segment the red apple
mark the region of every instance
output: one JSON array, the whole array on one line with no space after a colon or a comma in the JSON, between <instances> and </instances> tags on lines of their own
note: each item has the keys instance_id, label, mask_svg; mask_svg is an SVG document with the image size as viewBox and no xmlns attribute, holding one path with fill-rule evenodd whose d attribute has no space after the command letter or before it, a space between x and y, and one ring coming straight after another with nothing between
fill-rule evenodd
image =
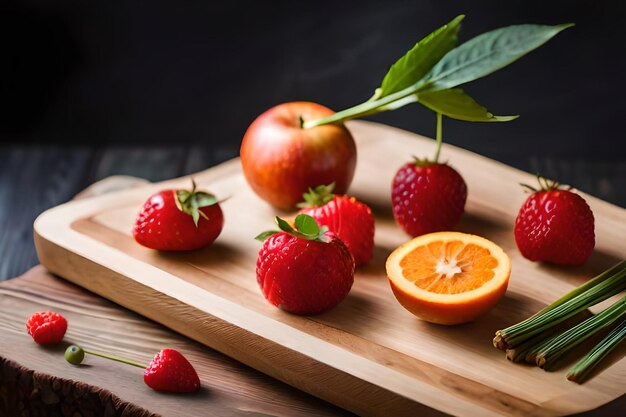
<instances>
[{"instance_id":1,"label":"red apple","mask_svg":"<svg viewBox=\"0 0 626 417\"><path fill-rule=\"evenodd\" d=\"M306 129L301 128L301 120L315 120L330 116L335 113L326 107L312 102L289 102L271 108L258 117L249 127L243 139L240 152L243 171L246 179L254 191L263 199L273 206L282 209L293 209L298 202L302 201L302 195L311 187L334 182L336 194L345 194L352 180L356 164L356 145L350 133L342 124L329 124Z\"/></svg>"}]
</instances>

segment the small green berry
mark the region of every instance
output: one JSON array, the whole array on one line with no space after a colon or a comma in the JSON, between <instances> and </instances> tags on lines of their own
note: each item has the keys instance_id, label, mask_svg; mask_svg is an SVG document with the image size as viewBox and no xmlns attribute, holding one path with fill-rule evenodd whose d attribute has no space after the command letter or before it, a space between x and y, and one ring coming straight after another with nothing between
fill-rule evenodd
<instances>
[{"instance_id":1,"label":"small green berry","mask_svg":"<svg viewBox=\"0 0 626 417\"><path fill-rule=\"evenodd\" d=\"M80 347L75 345L70 345L66 350L64 356L66 361L74 365L78 365L81 364L84 358L85 354L84 350Z\"/></svg>"}]
</instances>

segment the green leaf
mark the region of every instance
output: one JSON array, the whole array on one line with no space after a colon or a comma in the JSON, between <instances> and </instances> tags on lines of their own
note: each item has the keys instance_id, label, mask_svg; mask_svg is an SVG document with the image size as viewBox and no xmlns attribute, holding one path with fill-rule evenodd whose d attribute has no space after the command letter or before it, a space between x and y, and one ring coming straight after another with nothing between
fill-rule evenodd
<instances>
[{"instance_id":1,"label":"green leaf","mask_svg":"<svg viewBox=\"0 0 626 417\"><path fill-rule=\"evenodd\" d=\"M198 223L200 216L199 208L197 199L192 195L191 199L190 200L190 213L196 226L198 225Z\"/></svg>"},{"instance_id":2,"label":"green leaf","mask_svg":"<svg viewBox=\"0 0 626 417\"><path fill-rule=\"evenodd\" d=\"M289 223L277 216L275 216L275 222L282 231L289 233L294 234L295 232L291 225Z\"/></svg>"},{"instance_id":3,"label":"green leaf","mask_svg":"<svg viewBox=\"0 0 626 417\"><path fill-rule=\"evenodd\" d=\"M421 40L410 50L402 57L392 65L383 80L379 89L377 89L372 99L378 99L402 90L420 81L428 72L442 57L456 46L457 42L457 36L461 22L465 16L461 14L447 24L436 30Z\"/></svg>"},{"instance_id":4,"label":"green leaf","mask_svg":"<svg viewBox=\"0 0 626 417\"><path fill-rule=\"evenodd\" d=\"M424 92L419 94L419 102L435 112L440 113L448 117L459 120L475 122L503 122L516 119L519 116L496 116L489 112L485 107L481 105L459 88L450 89Z\"/></svg>"},{"instance_id":5,"label":"green leaf","mask_svg":"<svg viewBox=\"0 0 626 417\"><path fill-rule=\"evenodd\" d=\"M447 53L430 71L425 77L429 90L439 90L448 89L483 77L510 64L545 43L561 31L574 25L568 24L553 26L525 24L501 28L479 35Z\"/></svg>"},{"instance_id":6,"label":"green leaf","mask_svg":"<svg viewBox=\"0 0 626 417\"><path fill-rule=\"evenodd\" d=\"M206 207L218 203L218 201L216 197L210 193L198 191L198 192L194 193L193 197L196 201L197 206L200 207Z\"/></svg>"},{"instance_id":7,"label":"green leaf","mask_svg":"<svg viewBox=\"0 0 626 417\"><path fill-rule=\"evenodd\" d=\"M202 191L196 191L196 183L192 178L192 187L191 191L187 190L175 190L175 202L178 209L191 216L197 228L200 217L208 219L206 215L200 210L200 208L219 203L219 202L212 194Z\"/></svg>"},{"instance_id":8,"label":"green leaf","mask_svg":"<svg viewBox=\"0 0 626 417\"><path fill-rule=\"evenodd\" d=\"M304 214L300 214L296 218L294 222L296 226L296 230L286 221L275 215L275 221L281 231L285 232L302 239L328 243L331 240L324 234L328 231L328 227L324 226L320 228L315 219L308 215ZM281 233L278 231L265 231L256 236L255 239L263 241L274 234Z\"/></svg>"},{"instance_id":9,"label":"green leaf","mask_svg":"<svg viewBox=\"0 0 626 417\"><path fill-rule=\"evenodd\" d=\"M304 214L299 214L295 219L295 225L297 231L309 236L313 236L317 237L320 233L320 229L315 219L308 215Z\"/></svg>"},{"instance_id":10,"label":"green leaf","mask_svg":"<svg viewBox=\"0 0 626 417\"><path fill-rule=\"evenodd\" d=\"M271 230L270 231L266 231L261 233L255 237L255 239L260 241L264 241L273 235L279 233L279 231Z\"/></svg>"},{"instance_id":11,"label":"green leaf","mask_svg":"<svg viewBox=\"0 0 626 417\"><path fill-rule=\"evenodd\" d=\"M185 204L188 200L191 195L191 192L187 190L177 190L176 193L176 199L177 205ZM181 209L182 210L180 206L179 209Z\"/></svg>"}]
</instances>

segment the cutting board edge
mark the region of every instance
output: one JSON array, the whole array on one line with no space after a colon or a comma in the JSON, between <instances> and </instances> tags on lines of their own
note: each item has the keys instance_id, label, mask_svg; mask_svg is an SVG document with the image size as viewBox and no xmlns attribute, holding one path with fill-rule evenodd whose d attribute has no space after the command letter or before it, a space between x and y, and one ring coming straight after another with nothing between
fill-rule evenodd
<instances>
[{"instance_id":1,"label":"cutting board edge","mask_svg":"<svg viewBox=\"0 0 626 417\"><path fill-rule=\"evenodd\" d=\"M141 291L157 291L137 281L128 278L111 269L50 240L35 232L35 244L42 265L51 272L69 281L163 325L210 348L215 349L253 368L302 390L360 415L388 415L389 411L396 415L415 415L416 407L424 413L443 412L461 416L492 416L503 415L477 403L471 402L428 384L423 383L430 392L424 403L423 393L413 397L402 394L362 376L355 375L348 371L324 362L222 319L166 294L161 294L176 305L172 309L179 313L182 308L193 309L204 318L195 322L206 321L209 316L226 326L241 333L240 337L226 347L215 344L219 337L213 338L188 323L170 323L175 317L150 309L149 304L144 303L142 308L137 308L137 304L128 304L115 297L109 292L112 288L124 286L125 291L131 292L129 286L142 287ZM261 340L279 351L286 351L290 354L299 356L301 360L322 368L335 375L331 377L327 375L320 376L318 381L311 377L305 385L297 380L301 373L291 375L278 373L269 365L264 365L254 355L246 356L245 352L236 348L242 337L251 340ZM365 401L375 397L376 401L364 403L350 401L350 395L343 395L337 387L329 388L329 381L334 381L336 377L343 382L345 378L353 384L365 384L362 389L368 395L363 395ZM80 271L90 270L90 276L103 275L112 285L105 287L91 281L77 278L78 269L67 267L81 264ZM544 409L537 415L549 417L562 414ZM455 401L441 404L441 394ZM390 406L377 410L380 404L390 404ZM334 348L344 351L339 346Z\"/></svg>"}]
</instances>

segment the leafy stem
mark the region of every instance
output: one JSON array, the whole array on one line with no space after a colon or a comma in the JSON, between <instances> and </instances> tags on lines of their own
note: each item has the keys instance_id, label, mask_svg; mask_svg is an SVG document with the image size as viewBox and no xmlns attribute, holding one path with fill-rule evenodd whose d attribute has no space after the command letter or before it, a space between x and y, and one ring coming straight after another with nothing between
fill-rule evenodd
<instances>
[{"instance_id":1,"label":"leafy stem","mask_svg":"<svg viewBox=\"0 0 626 417\"><path fill-rule=\"evenodd\" d=\"M441 115L460 120L478 122L504 122L513 120L518 116L495 116L457 86L479 79L505 67L546 42L572 24L550 26L525 24L496 29L482 34L457 47L457 35L464 16L460 15L445 25L436 30L415 44L408 52L392 65L372 97L363 103L318 120L301 120L302 129L308 129L327 124L340 123L353 119L397 109L411 103L420 103L438 114L437 122L438 142L436 161L439 155L441 136Z\"/></svg>"}]
</instances>

